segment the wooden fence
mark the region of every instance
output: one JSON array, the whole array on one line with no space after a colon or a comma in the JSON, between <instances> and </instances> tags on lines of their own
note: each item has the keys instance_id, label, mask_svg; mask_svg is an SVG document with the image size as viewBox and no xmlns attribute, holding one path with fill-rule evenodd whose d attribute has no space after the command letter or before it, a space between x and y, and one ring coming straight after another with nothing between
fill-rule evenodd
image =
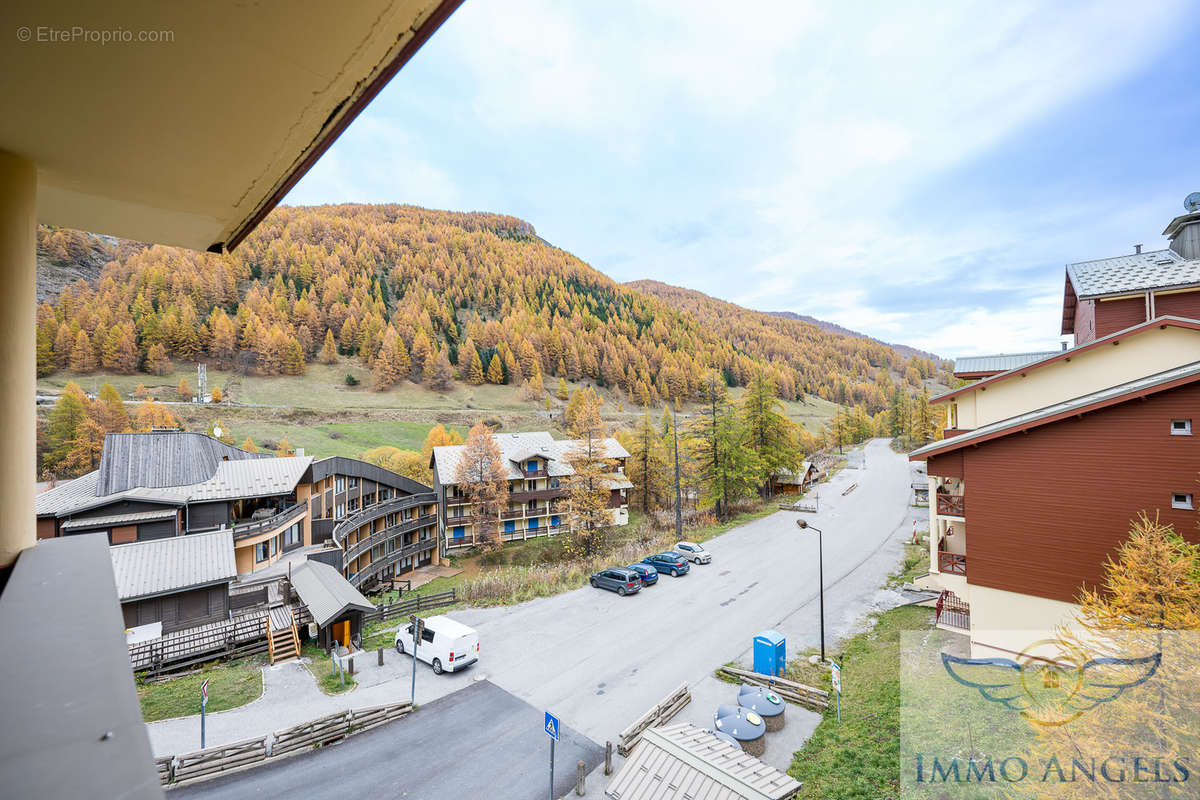
<instances>
[{"instance_id":1,"label":"wooden fence","mask_svg":"<svg viewBox=\"0 0 1200 800\"><path fill-rule=\"evenodd\" d=\"M691 696L687 684L683 683L674 691L644 714L636 721L618 735L618 743L617 750L620 755L627 757L638 742L645 730L665 724L680 710L690 702Z\"/></svg>"},{"instance_id":2,"label":"wooden fence","mask_svg":"<svg viewBox=\"0 0 1200 800\"><path fill-rule=\"evenodd\" d=\"M770 676L734 667L722 666L718 671L744 683L769 688L785 700L800 705L816 710L825 710L829 704L829 696L828 692L801 684L787 679Z\"/></svg>"},{"instance_id":3,"label":"wooden fence","mask_svg":"<svg viewBox=\"0 0 1200 800\"><path fill-rule=\"evenodd\" d=\"M267 744L265 736L224 746L211 748L175 757L169 770L170 782L177 783L206 777L240 767L261 762L267 759Z\"/></svg>"},{"instance_id":4,"label":"wooden fence","mask_svg":"<svg viewBox=\"0 0 1200 800\"><path fill-rule=\"evenodd\" d=\"M264 615L229 620L171 634L149 641L129 646L130 665L134 671L149 673L155 677L219 658L229 658L267 651L268 618Z\"/></svg>"},{"instance_id":5,"label":"wooden fence","mask_svg":"<svg viewBox=\"0 0 1200 800\"><path fill-rule=\"evenodd\" d=\"M406 701L397 703L344 711L277 731L270 735L178 756L165 756L155 759L161 785L169 786L203 778L333 743L353 734L367 730L389 721L401 718L412 712L412 704Z\"/></svg>"},{"instance_id":6,"label":"wooden fence","mask_svg":"<svg viewBox=\"0 0 1200 800\"><path fill-rule=\"evenodd\" d=\"M399 617L406 617L411 614L427 609L448 606L457 602L456 590L452 589L447 591L428 595L420 595L393 603L378 606L375 611L363 614L363 622L384 622Z\"/></svg>"}]
</instances>

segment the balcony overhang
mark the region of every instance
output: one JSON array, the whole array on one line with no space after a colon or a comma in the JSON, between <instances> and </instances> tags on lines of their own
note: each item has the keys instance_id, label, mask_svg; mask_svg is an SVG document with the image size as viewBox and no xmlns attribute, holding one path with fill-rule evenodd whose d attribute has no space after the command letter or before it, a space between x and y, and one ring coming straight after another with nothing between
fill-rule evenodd
<instances>
[{"instance_id":1,"label":"balcony overhang","mask_svg":"<svg viewBox=\"0 0 1200 800\"><path fill-rule=\"evenodd\" d=\"M44 223L201 250L232 249L257 225L463 0L362 0L350 4L300 0L286 4L217 0L201 3L133 2L106 4L69 0L52 4L15 0L0 9L0 27L10 39L0 51L0 91L6 112L0 117L0 148L33 163L38 171L37 214Z\"/></svg>"}]
</instances>

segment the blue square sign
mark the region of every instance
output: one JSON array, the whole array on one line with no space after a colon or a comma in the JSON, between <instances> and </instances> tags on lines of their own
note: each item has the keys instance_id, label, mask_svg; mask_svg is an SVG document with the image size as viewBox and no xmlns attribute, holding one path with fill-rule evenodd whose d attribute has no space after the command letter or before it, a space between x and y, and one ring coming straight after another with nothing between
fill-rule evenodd
<instances>
[{"instance_id":1,"label":"blue square sign","mask_svg":"<svg viewBox=\"0 0 1200 800\"><path fill-rule=\"evenodd\" d=\"M559 720L548 712L545 712L545 731L550 737L556 741L559 739Z\"/></svg>"}]
</instances>

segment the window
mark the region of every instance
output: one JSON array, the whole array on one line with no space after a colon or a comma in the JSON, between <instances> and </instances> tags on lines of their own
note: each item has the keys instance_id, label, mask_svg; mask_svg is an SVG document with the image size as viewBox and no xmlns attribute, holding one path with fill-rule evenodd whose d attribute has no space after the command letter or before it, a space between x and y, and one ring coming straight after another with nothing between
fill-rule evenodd
<instances>
[{"instance_id":1,"label":"window","mask_svg":"<svg viewBox=\"0 0 1200 800\"><path fill-rule=\"evenodd\" d=\"M337 476L335 480L335 492L341 492L345 491L345 478L341 476Z\"/></svg>"},{"instance_id":2,"label":"window","mask_svg":"<svg viewBox=\"0 0 1200 800\"><path fill-rule=\"evenodd\" d=\"M342 503L338 503L335 508L335 518L340 519L346 515L346 506Z\"/></svg>"},{"instance_id":3,"label":"window","mask_svg":"<svg viewBox=\"0 0 1200 800\"><path fill-rule=\"evenodd\" d=\"M422 641L432 643L434 640L434 631L425 626L422 631Z\"/></svg>"},{"instance_id":4,"label":"window","mask_svg":"<svg viewBox=\"0 0 1200 800\"><path fill-rule=\"evenodd\" d=\"M354 488L358 488L359 484L359 477L349 477L349 487L353 489Z\"/></svg>"},{"instance_id":5,"label":"window","mask_svg":"<svg viewBox=\"0 0 1200 800\"><path fill-rule=\"evenodd\" d=\"M255 556L256 562L260 562L268 560L270 556L270 548L268 540L258 543L255 547Z\"/></svg>"},{"instance_id":6,"label":"window","mask_svg":"<svg viewBox=\"0 0 1200 800\"><path fill-rule=\"evenodd\" d=\"M359 504L359 498L350 498L348 502L348 511L352 513L358 510Z\"/></svg>"},{"instance_id":7,"label":"window","mask_svg":"<svg viewBox=\"0 0 1200 800\"><path fill-rule=\"evenodd\" d=\"M1192 433L1191 419L1175 419L1171 421L1171 435L1190 436Z\"/></svg>"},{"instance_id":8,"label":"window","mask_svg":"<svg viewBox=\"0 0 1200 800\"><path fill-rule=\"evenodd\" d=\"M386 545L386 551L389 555L395 552L396 548L396 538L392 538L387 540Z\"/></svg>"},{"instance_id":9,"label":"window","mask_svg":"<svg viewBox=\"0 0 1200 800\"><path fill-rule=\"evenodd\" d=\"M1193 507L1193 495L1190 493L1174 493L1172 496L1172 509L1178 509L1191 510Z\"/></svg>"}]
</instances>

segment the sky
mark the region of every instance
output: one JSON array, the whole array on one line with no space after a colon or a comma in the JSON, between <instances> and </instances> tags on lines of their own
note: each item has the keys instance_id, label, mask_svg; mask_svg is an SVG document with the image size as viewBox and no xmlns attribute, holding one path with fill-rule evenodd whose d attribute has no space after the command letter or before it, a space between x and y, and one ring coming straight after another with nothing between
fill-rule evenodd
<instances>
[{"instance_id":1,"label":"sky","mask_svg":"<svg viewBox=\"0 0 1200 800\"><path fill-rule=\"evenodd\" d=\"M383 202L515 215L531 223L543 238L619 281L647 278L684 286L755 309L809 314L888 341L919 347L945 356L1058 349L1065 263L1167 246L1160 233L1200 184L1200 77L1195 58L1200 26L1193 0L968 3L657 0L467 0L288 195L288 204Z\"/></svg>"}]
</instances>

